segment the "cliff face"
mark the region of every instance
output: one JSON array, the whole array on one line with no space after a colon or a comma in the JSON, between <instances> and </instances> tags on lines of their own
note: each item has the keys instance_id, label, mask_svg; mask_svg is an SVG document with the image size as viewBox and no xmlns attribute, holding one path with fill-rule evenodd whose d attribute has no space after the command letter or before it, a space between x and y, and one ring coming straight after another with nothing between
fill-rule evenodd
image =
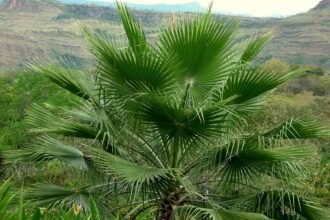
<instances>
[{"instance_id":1,"label":"cliff face","mask_svg":"<svg viewBox=\"0 0 330 220\"><path fill-rule=\"evenodd\" d=\"M313 10L315 11L316 10L330 9L330 0L322 0L317 6L312 9Z\"/></svg>"},{"instance_id":2,"label":"cliff face","mask_svg":"<svg viewBox=\"0 0 330 220\"><path fill-rule=\"evenodd\" d=\"M24 8L31 3L29 0L6 0L3 2L3 6L7 9L20 9Z\"/></svg>"},{"instance_id":3,"label":"cliff face","mask_svg":"<svg viewBox=\"0 0 330 220\"><path fill-rule=\"evenodd\" d=\"M50 7L57 7L55 2L51 0L5 0L1 3L0 4L0 10L3 9L7 10L28 11L33 11L38 12L38 11L47 9Z\"/></svg>"},{"instance_id":4,"label":"cliff face","mask_svg":"<svg viewBox=\"0 0 330 220\"><path fill-rule=\"evenodd\" d=\"M8 0L10 1L6 2L6 8L12 9L14 8L21 7L24 2L21 1L23 0Z\"/></svg>"}]
</instances>

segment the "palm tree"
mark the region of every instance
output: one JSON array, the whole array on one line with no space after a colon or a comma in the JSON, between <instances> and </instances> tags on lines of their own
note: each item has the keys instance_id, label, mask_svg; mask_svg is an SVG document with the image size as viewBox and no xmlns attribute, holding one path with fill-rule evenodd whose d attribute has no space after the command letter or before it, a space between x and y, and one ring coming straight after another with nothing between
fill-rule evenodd
<instances>
[{"instance_id":1,"label":"palm tree","mask_svg":"<svg viewBox=\"0 0 330 220\"><path fill-rule=\"evenodd\" d=\"M50 65L32 66L34 70L45 75L55 83L73 95L72 102L66 106L36 105L31 109L28 119L34 131L41 135L37 143L25 149L6 154L8 159L29 162L60 160L76 168L77 172L92 176L94 184L71 190L56 185L36 184L29 195L38 205L63 206L81 205L83 210L89 211L88 197L92 194L100 204L109 208L108 212L127 212L126 218L136 219L139 215L145 219L196 219L251 220L272 218L279 219L327 219L329 212L316 202L296 194L299 184L306 176L306 162L315 157L315 150L302 140L329 136L329 131L312 119L290 119L275 127L256 132L247 129L250 115L256 114L264 107L271 92L287 81L301 74L303 70L282 74L267 72L252 62L270 39L269 34L253 38L245 44L238 44L236 39L238 24L236 20L217 20L211 14L211 8L205 13L189 17L185 16L174 19L160 30L159 41L149 43L141 25L131 14L125 5L116 3L128 41L122 43L83 28L97 64L96 72L88 73L76 69Z\"/></svg>"}]
</instances>

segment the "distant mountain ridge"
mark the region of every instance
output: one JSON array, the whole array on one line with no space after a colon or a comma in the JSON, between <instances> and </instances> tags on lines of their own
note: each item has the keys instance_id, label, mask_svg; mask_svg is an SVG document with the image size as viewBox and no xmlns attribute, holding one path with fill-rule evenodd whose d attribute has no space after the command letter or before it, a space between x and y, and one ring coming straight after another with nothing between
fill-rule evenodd
<instances>
[{"instance_id":1,"label":"distant mountain ridge","mask_svg":"<svg viewBox=\"0 0 330 220\"><path fill-rule=\"evenodd\" d=\"M318 5L311 10L322 10L326 8L330 8L330 0L323 0L317 4Z\"/></svg>"},{"instance_id":2,"label":"distant mountain ridge","mask_svg":"<svg viewBox=\"0 0 330 220\"><path fill-rule=\"evenodd\" d=\"M192 1L188 3L179 3L179 2L175 4L164 4L166 3L160 4L143 4L125 3L130 7L139 10L150 10L166 12L170 12L189 11L193 11L195 12L203 10L203 7L195 1ZM115 2L109 2L94 0L96 1L84 0L59 0L60 2L68 4L91 4L103 6L110 6L115 7Z\"/></svg>"},{"instance_id":3,"label":"distant mountain ridge","mask_svg":"<svg viewBox=\"0 0 330 220\"><path fill-rule=\"evenodd\" d=\"M91 59L89 54L85 49L86 44L80 30L82 24L97 32L109 34L112 38L119 38L123 36L123 30L117 12L113 7L92 5L63 4L53 0L4 0L0 6L0 73L17 68L22 68L28 62L42 58L47 58L54 60L70 59L80 66L87 66ZM263 54L259 56L259 60L265 60L275 57L292 63L303 64L315 64L330 69L330 0L323 0L313 9L308 12L285 18L261 18L241 17L241 32L238 40L243 41L250 36L271 31L276 35ZM156 38L159 25L168 22L172 13L143 10L133 10L137 17L143 22L148 38L152 40ZM216 18L225 17L217 14Z\"/></svg>"}]
</instances>

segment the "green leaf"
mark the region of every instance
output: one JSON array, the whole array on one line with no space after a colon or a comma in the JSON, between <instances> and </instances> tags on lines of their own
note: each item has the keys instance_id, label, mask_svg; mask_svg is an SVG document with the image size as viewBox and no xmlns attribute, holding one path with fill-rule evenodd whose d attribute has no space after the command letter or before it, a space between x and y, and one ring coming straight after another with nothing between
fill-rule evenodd
<instances>
[{"instance_id":1,"label":"green leaf","mask_svg":"<svg viewBox=\"0 0 330 220\"><path fill-rule=\"evenodd\" d=\"M25 208L24 199L23 186L20 191L19 206L18 216L18 220L24 220L26 219L25 212Z\"/></svg>"},{"instance_id":2,"label":"green leaf","mask_svg":"<svg viewBox=\"0 0 330 220\"><path fill-rule=\"evenodd\" d=\"M231 187L242 184L250 184L257 181L263 175L269 175L275 177L287 177L299 174L302 168L303 161L308 158L312 158L313 154L309 147L300 146L269 148L262 148L255 143L253 144L242 141L236 141L225 146L213 149L206 153L197 160L195 167L200 167L195 170L203 169L212 170L221 178L221 182Z\"/></svg>"},{"instance_id":3,"label":"green leaf","mask_svg":"<svg viewBox=\"0 0 330 220\"><path fill-rule=\"evenodd\" d=\"M263 135L263 136L267 138L286 139L301 139L314 138L329 137L330 135L330 130L328 129L320 123L318 121L309 119L291 119L287 121L269 131Z\"/></svg>"},{"instance_id":4,"label":"green leaf","mask_svg":"<svg viewBox=\"0 0 330 220\"><path fill-rule=\"evenodd\" d=\"M237 98L233 100L232 104L238 104L243 103L250 100L262 95L269 91L274 89L285 82L291 79L300 75L304 70L297 70L283 75L272 73L266 72L260 68L242 67L237 69L235 73L231 75L224 88L222 94L223 100L237 95Z\"/></svg>"},{"instance_id":5,"label":"green leaf","mask_svg":"<svg viewBox=\"0 0 330 220\"><path fill-rule=\"evenodd\" d=\"M232 21L224 22L214 19L209 11L207 14L199 15L192 19L188 18L175 21L170 25L163 29L160 38L160 51L165 57L165 61L174 68L176 76L181 88L184 89L189 85L193 99L202 101L214 86L218 86L225 82L230 74L234 66L231 60L233 53L232 46L234 34L237 28L237 22L233 20Z\"/></svg>"},{"instance_id":6,"label":"green leaf","mask_svg":"<svg viewBox=\"0 0 330 220\"><path fill-rule=\"evenodd\" d=\"M326 220L330 215L330 210L322 206L318 203L299 196L295 193L283 190L266 190L253 195L247 197L247 204L249 204L249 209L255 212L259 212L263 213L271 218L277 218L281 217L284 218L288 216L292 216L296 219L302 217L306 219L315 220ZM241 201L244 201L244 198L241 198Z\"/></svg>"},{"instance_id":7,"label":"green leaf","mask_svg":"<svg viewBox=\"0 0 330 220\"><path fill-rule=\"evenodd\" d=\"M37 162L53 160L57 160L62 161L68 164L84 170L91 168L89 163L89 159L85 156L83 152L77 148L61 142L48 136L44 136L46 137L39 138L39 142L31 146L21 150L9 151L5 152L6 159L12 162L15 161L33 162Z\"/></svg>"},{"instance_id":8,"label":"green leaf","mask_svg":"<svg viewBox=\"0 0 330 220\"><path fill-rule=\"evenodd\" d=\"M42 215L41 214L40 208L36 208L34 211L33 215L31 220L41 220L42 219Z\"/></svg>"},{"instance_id":9,"label":"green leaf","mask_svg":"<svg viewBox=\"0 0 330 220\"><path fill-rule=\"evenodd\" d=\"M90 197L90 200L89 200L91 208L91 220L101 220L97 206L94 199L92 198L94 197Z\"/></svg>"},{"instance_id":10,"label":"green leaf","mask_svg":"<svg viewBox=\"0 0 330 220\"><path fill-rule=\"evenodd\" d=\"M265 216L261 214L253 213L241 212L233 211L217 208L203 208L189 205L185 205L187 206L180 207L175 210L175 213L177 217L183 217L186 219L194 219L215 220L234 220L232 219L239 220L265 220L269 219Z\"/></svg>"},{"instance_id":11,"label":"green leaf","mask_svg":"<svg viewBox=\"0 0 330 220\"><path fill-rule=\"evenodd\" d=\"M146 48L147 44L145 34L142 27L140 23L136 21L136 20L131 14L128 9L126 5L121 3L122 2L117 1L116 3L119 14L126 33L126 35L129 41L130 46L135 53L139 53L143 52Z\"/></svg>"},{"instance_id":12,"label":"green leaf","mask_svg":"<svg viewBox=\"0 0 330 220\"><path fill-rule=\"evenodd\" d=\"M10 192L11 184L12 186L11 179L10 177L9 179L5 180L0 186L0 218L6 218L3 216L6 216L8 214L7 209L9 205L13 202L13 200L16 196L15 194L11 194Z\"/></svg>"},{"instance_id":13,"label":"green leaf","mask_svg":"<svg viewBox=\"0 0 330 220\"><path fill-rule=\"evenodd\" d=\"M185 139L189 142L194 142L198 139L202 141L225 132L228 112L220 106L214 106L202 108L188 109L182 108L181 103L177 100L170 100L163 98L164 99L157 98L159 99L151 99L147 100L142 104L141 109L138 115L145 123L147 125L158 133L165 139L170 139L175 137Z\"/></svg>"},{"instance_id":14,"label":"green leaf","mask_svg":"<svg viewBox=\"0 0 330 220\"><path fill-rule=\"evenodd\" d=\"M74 121L72 118L65 117L62 111L58 111L61 109L56 109L57 112L52 112L55 108L54 106L48 105L45 107L36 104L30 109L27 121L28 123L33 126L32 131L42 133L51 133L60 134L66 136L86 138L90 139L94 139L98 136L98 131L90 127L90 124L87 124L81 117L79 118L76 117ZM61 115L57 114L60 112L63 114Z\"/></svg>"},{"instance_id":15,"label":"green leaf","mask_svg":"<svg viewBox=\"0 0 330 220\"><path fill-rule=\"evenodd\" d=\"M240 60L244 62L251 62L263 49L272 38L272 35L268 33L262 36L256 37L248 42L248 43L241 56Z\"/></svg>"},{"instance_id":16,"label":"green leaf","mask_svg":"<svg viewBox=\"0 0 330 220\"><path fill-rule=\"evenodd\" d=\"M30 188L26 194L26 198L35 204L39 206L44 206L52 208L62 208L69 209L76 205L81 206L81 210L84 212L90 212L90 207L89 200L90 192L86 191L86 187L82 188L78 188L73 190L54 185L45 184L37 183L39 184L34 184L32 188Z\"/></svg>"},{"instance_id":17,"label":"green leaf","mask_svg":"<svg viewBox=\"0 0 330 220\"><path fill-rule=\"evenodd\" d=\"M132 51L124 48L120 48L106 38L90 32L86 30L91 47L91 51L94 55L98 63L102 87L104 90L106 98L108 96L120 102L120 105L130 102L149 94L165 94L170 92L175 84L175 79L172 74L171 67L166 64L158 52L153 49L146 50L138 54L132 53Z\"/></svg>"},{"instance_id":18,"label":"green leaf","mask_svg":"<svg viewBox=\"0 0 330 220\"><path fill-rule=\"evenodd\" d=\"M166 188L171 181L172 183L173 177L172 170L163 168L152 167L141 164L131 162L114 155L105 152L98 149L92 148L85 146L85 150L89 155L92 160L95 167L99 169L103 173L107 175L112 176L122 183L132 187L132 193L137 194L143 191L144 187L150 188L153 192L158 193Z\"/></svg>"},{"instance_id":19,"label":"green leaf","mask_svg":"<svg viewBox=\"0 0 330 220\"><path fill-rule=\"evenodd\" d=\"M85 99L91 99L97 103L98 103L97 96L98 98L98 92L96 88L95 80L93 79L92 74L87 74L80 70L69 68L65 68L53 65L30 65L31 69L36 72L44 75L59 86L63 88L73 94Z\"/></svg>"}]
</instances>

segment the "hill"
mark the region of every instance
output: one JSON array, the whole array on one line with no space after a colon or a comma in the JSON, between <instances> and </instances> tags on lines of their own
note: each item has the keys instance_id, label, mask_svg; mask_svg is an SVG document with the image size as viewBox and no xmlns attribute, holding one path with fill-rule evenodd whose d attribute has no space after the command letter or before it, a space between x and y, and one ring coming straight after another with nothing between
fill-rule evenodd
<instances>
[{"instance_id":1,"label":"hill","mask_svg":"<svg viewBox=\"0 0 330 220\"><path fill-rule=\"evenodd\" d=\"M85 66L91 60L85 48L85 42L80 31L81 25L85 25L96 31L108 33L110 36L121 39L123 31L117 14L114 8L105 6L87 5L67 5L51 0L5 0L0 6L0 72L23 67L26 63L41 58L45 58L61 60L68 59L75 61L80 66ZM265 60L275 57L294 63L319 65L330 69L330 0L323 0L313 9L308 12L285 18L258 18L242 17L240 40L244 40L247 36L271 31L275 34L275 38L259 59ZM149 10L135 10L136 14L144 24L149 39L155 38L158 25L169 20L170 14L165 12L157 12ZM213 15L220 18L224 15Z\"/></svg>"},{"instance_id":2,"label":"hill","mask_svg":"<svg viewBox=\"0 0 330 220\"><path fill-rule=\"evenodd\" d=\"M128 6L137 10L151 10L163 12L170 12L191 11L200 11L204 8L202 6L192 0L192 1L187 3L169 4L141 4L127 3ZM67 4L90 4L102 6L110 6L114 7L115 6L115 2L109 2L96 0L92 1L88 0L60 0L60 2Z\"/></svg>"}]
</instances>

